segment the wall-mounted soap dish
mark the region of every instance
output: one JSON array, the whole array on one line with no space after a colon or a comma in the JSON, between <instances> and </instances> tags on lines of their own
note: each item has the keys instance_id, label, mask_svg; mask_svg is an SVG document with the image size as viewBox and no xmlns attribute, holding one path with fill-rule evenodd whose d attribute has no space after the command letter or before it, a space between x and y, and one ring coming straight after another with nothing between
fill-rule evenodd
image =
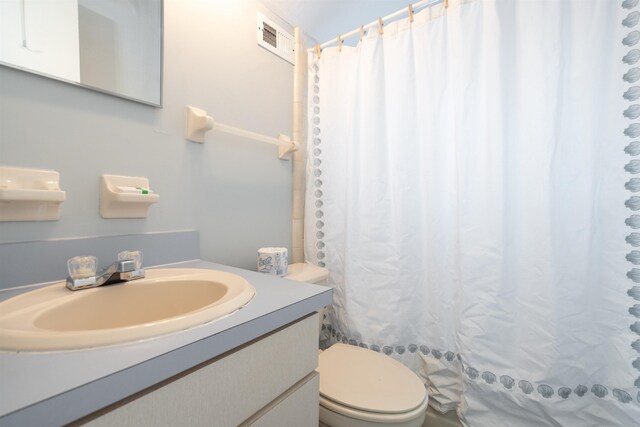
<instances>
[{"instance_id":1,"label":"wall-mounted soap dish","mask_svg":"<svg viewBox=\"0 0 640 427\"><path fill-rule=\"evenodd\" d=\"M141 177L120 176L112 175L103 175L101 178L100 191L100 213L102 218L147 218L150 205L159 202L159 195L149 189L149 182L147 178Z\"/></svg>"},{"instance_id":2,"label":"wall-mounted soap dish","mask_svg":"<svg viewBox=\"0 0 640 427\"><path fill-rule=\"evenodd\" d=\"M59 173L55 171L12 167L0 167L0 221L50 221L60 219L60 205L66 198L66 193L60 190L59 183Z\"/></svg>"}]
</instances>

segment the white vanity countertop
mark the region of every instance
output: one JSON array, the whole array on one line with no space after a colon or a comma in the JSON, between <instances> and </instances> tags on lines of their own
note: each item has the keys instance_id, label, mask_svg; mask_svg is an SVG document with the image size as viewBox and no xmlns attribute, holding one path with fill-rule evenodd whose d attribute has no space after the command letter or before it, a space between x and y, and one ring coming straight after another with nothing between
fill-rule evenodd
<instances>
[{"instance_id":1,"label":"white vanity countertop","mask_svg":"<svg viewBox=\"0 0 640 427\"><path fill-rule=\"evenodd\" d=\"M330 304L332 300L332 292L330 288L293 281L250 271L202 261L189 261L166 266L162 268L205 268L230 272L246 278L256 289L256 296L249 304L231 315L187 330L137 342L73 351L17 353L0 351L0 426L51 425L62 425L80 418L246 343Z\"/></svg>"}]
</instances>

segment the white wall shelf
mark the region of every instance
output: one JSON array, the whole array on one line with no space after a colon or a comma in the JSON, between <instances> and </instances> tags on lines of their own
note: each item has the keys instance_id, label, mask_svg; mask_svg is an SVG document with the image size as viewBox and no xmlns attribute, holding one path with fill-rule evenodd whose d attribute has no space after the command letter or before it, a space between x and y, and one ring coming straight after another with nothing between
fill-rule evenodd
<instances>
[{"instance_id":1,"label":"white wall shelf","mask_svg":"<svg viewBox=\"0 0 640 427\"><path fill-rule=\"evenodd\" d=\"M0 167L0 221L50 221L59 220L61 203L66 199L66 193L59 188L59 173L55 171L12 167Z\"/></svg>"},{"instance_id":2,"label":"white wall shelf","mask_svg":"<svg viewBox=\"0 0 640 427\"><path fill-rule=\"evenodd\" d=\"M106 219L115 218L147 218L149 207L153 204L159 202L159 195L149 189L149 182L147 178L141 177L120 176L114 175L104 175L101 177L100 190L100 213L101 217Z\"/></svg>"}]
</instances>

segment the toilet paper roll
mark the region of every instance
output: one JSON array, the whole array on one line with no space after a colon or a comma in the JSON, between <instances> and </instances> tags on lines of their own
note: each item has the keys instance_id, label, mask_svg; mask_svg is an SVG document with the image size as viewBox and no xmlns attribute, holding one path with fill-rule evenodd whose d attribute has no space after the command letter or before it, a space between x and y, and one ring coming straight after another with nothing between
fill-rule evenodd
<instances>
[{"instance_id":1,"label":"toilet paper roll","mask_svg":"<svg viewBox=\"0 0 640 427\"><path fill-rule=\"evenodd\" d=\"M288 272L288 253L287 248L279 247L270 247L266 248L260 248L258 251L258 272L280 276L285 276Z\"/></svg>"}]
</instances>

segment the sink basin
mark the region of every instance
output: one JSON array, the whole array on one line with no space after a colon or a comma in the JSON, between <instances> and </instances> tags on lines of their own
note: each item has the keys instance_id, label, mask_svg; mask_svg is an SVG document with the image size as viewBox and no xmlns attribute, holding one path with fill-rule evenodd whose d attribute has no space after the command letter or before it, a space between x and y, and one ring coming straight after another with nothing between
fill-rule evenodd
<instances>
[{"instance_id":1,"label":"sink basin","mask_svg":"<svg viewBox=\"0 0 640 427\"><path fill-rule=\"evenodd\" d=\"M63 282L19 295L0 303L0 350L35 351L78 349L133 341L157 336L186 329L212 321L234 312L248 303L255 294L255 288L241 276L221 271L201 269L154 269L146 271L146 278L138 280L78 291L69 291Z\"/></svg>"}]
</instances>

